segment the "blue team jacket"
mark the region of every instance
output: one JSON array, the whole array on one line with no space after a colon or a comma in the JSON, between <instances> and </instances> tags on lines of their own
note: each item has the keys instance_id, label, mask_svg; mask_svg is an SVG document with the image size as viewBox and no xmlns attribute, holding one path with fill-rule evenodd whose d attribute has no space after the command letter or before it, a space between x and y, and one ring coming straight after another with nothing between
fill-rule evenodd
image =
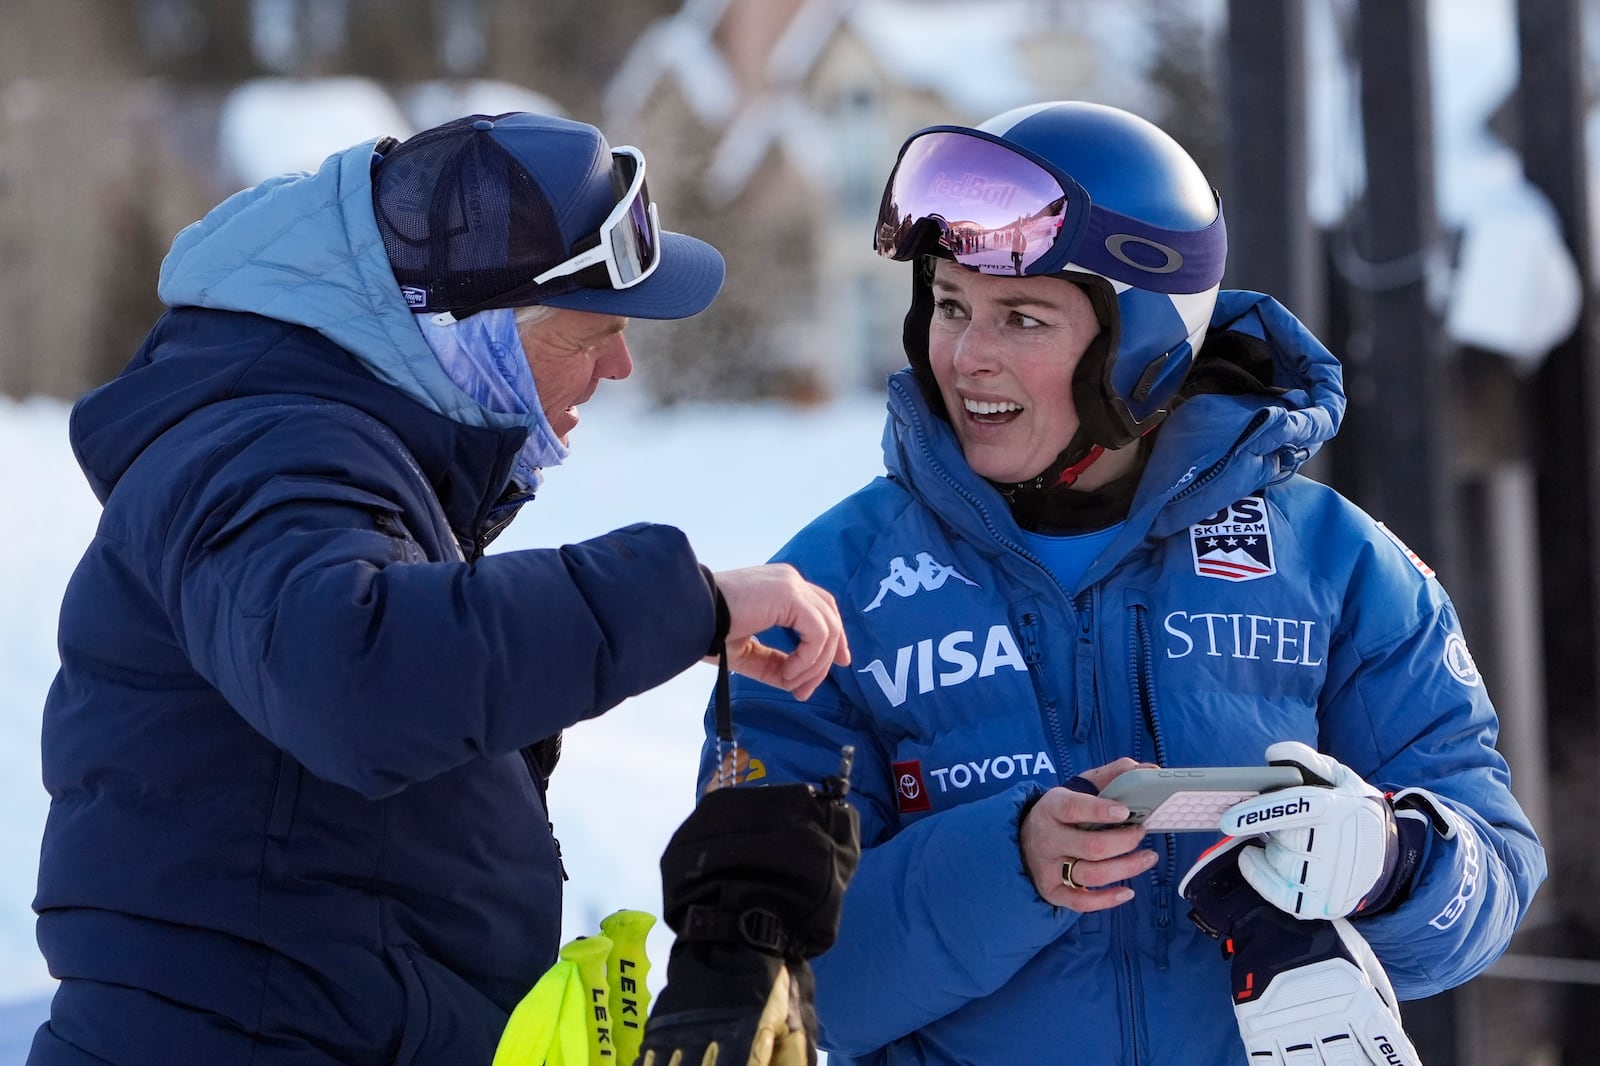
<instances>
[{"instance_id":1,"label":"blue team jacket","mask_svg":"<svg viewBox=\"0 0 1600 1066\"><path fill-rule=\"evenodd\" d=\"M368 144L332 159L318 174L277 180L234 197L178 238L162 272L166 314L123 374L75 405L71 441L105 511L61 605L59 671L43 715L43 774L51 796L36 897L39 945L61 985L30 1064L293 1064L488 1063L509 1011L556 957L563 876L538 777L522 750L663 681L696 661L711 640L714 607L694 555L679 530L639 525L566 548L480 555L527 426L477 408L444 377L400 297L371 216Z\"/></svg>"},{"instance_id":2,"label":"blue team jacket","mask_svg":"<svg viewBox=\"0 0 1600 1066\"><path fill-rule=\"evenodd\" d=\"M881 1064L1063 1062L1234 1066L1243 1061L1220 947L1189 921L1176 885L1213 836L1168 833L1147 838L1163 859L1135 883L1135 900L1110 912L1082 915L1041 902L1020 864L1016 820L1029 795L1124 754L1170 766L1260 763L1269 742L1297 738L1335 756L1384 790L1418 788L1435 821L1424 862L1403 905L1358 922L1403 998L1424 997L1473 977L1502 952L1545 872L1543 852L1508 786L1507 766L1493 747L1498 724L1448 598L1426 565L1351 502L1294 470L1336 429L1345 404L1335 359L1272 299L1224 292L1213 330L1237 330L1269 341L1282 397L1200 395L1181 405L1163 426L1125 527L1073 587L1062 587L1029 551L1002 498L965 465L949 425L932 414L907 370L891 379L884 447L888 472L814 521L778 554L838 597L854 658L805 704L742 678L734 681L733 717L757 780L815 780L837 769L841 745L855 745L853 791L867 851L847 894L839 943L815 964L823 1045L844 1061Z\"/></svg>"}]
</instances>

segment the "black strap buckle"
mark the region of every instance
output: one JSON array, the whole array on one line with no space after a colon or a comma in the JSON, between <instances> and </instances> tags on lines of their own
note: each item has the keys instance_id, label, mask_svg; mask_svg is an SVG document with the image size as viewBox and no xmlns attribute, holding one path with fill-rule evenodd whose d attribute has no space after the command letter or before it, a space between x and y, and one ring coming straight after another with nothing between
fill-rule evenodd
<instances>
[{"instance_id":1,"label":"black strap buckle","mask_svg":"<svg viewBox=\"0 0 1600 1066\"><path fill-rule=\"evenodd\" d=\"M687 940L721 943L753 948L769 955L780 957L785 955L788 939L781 921L774 913L761 908L752 908L736 914L732 912L705 905L695 905L688 908L680 938Z\"/></svg>"}]
</instances>

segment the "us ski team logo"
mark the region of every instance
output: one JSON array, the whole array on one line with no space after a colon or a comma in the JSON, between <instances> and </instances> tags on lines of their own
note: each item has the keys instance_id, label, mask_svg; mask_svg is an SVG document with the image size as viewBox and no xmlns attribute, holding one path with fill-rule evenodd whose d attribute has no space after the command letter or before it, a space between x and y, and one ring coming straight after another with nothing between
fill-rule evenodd
<instances>
[{"instance_id":1,"label":"us ski team logo","mask_svg":"<svg viewBox=\"0 0 1600 1066\"><path fill-rule=\"evenodd\" d=\"M1190 528L1190 533L1195 572L1200 576L1240 582L1267 577L1277 573L1275 556L1264 498L1258 495L1247 496Z\"/></svg>"}]
</instances>

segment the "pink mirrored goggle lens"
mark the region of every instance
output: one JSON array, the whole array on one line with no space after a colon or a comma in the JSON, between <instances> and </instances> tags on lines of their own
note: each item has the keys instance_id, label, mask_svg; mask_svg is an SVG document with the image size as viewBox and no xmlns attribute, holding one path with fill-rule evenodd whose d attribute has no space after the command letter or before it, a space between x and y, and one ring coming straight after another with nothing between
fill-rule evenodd
<instances>
[{"instance_id":1,"label":"pink mirrored goggle lens","mask_svg":"<svg viewBox=\"0 0 1600 1066\"><path fill-rule=\"evenodd\" d=\"M903 152L886 188L876 231L876 249L880 255L901 261L930 248L920 247L932 232L942 253L965 266L986 273L1023 275L1053 248L1066 221L1072 198L1057 178L1035 162L996 142L954 131L935 131L914 138Z\"/></svg>"}]
</instances>

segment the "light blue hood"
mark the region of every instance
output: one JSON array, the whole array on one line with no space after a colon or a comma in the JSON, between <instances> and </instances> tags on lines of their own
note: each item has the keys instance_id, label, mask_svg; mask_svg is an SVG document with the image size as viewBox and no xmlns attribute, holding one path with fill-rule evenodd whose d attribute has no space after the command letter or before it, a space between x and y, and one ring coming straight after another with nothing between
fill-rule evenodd
<instances>
[{"instance_id":1,"label":"light blue hood","mask_svg":"<svg viewBox=\"0 0 1600 1066\"><path fill-rule=\"evenodd\" d=\"M417 326L393 276L372 210L371 168L376 140L328 156L316 174L285 174L235 194L177 235L160 271L158 295L168 307L197 307L253 313L312 328L355 356L380 379L396 387L431 410L471 426L533 429L534 416L492 412L465 394L449 379Z\"/></svg>"}]
</instances>

